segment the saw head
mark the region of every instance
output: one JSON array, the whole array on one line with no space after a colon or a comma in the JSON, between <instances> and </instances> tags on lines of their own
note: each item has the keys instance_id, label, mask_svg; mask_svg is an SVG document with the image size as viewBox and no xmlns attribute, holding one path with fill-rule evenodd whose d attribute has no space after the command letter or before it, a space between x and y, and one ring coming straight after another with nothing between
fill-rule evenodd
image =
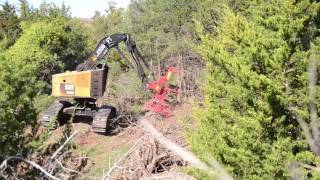
<instances>
[{"instance_id":1,"label":"saw head","mask_svg":"<svg viewBox=\"0 0 320 180\"><path fill-rule=\"evenodd\" d=\"M153 82L147 84L147 89L153 90L154 92L154 96L152 99L145 103L144 108L146 110L154 112L166 117L169 117L173 115L172 109L167 100L169 94L173 94L175 96L179 95L178 94L178 89L176 86L172 86L171 83L173 78L177 73L178 71L176 67L171 66L167 68L167 72L165 76L160 76L159 79Z\"/></svg>"}]
</instances>

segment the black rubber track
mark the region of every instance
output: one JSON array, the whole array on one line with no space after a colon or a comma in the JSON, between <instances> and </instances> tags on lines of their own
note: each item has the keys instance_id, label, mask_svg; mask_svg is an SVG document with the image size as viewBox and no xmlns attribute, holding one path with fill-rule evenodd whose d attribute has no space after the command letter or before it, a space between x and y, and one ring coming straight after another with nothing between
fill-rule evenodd
<instances>
[{"instance_id":1,"label":"black rubber track","mask_svg":"<svg viewBox=\"0 0 320 180\"><path fill-rule=\"evenodd\" d=\"M114 111L116 111L114 107L112 107L106 106L108 107L103 107L99 109L97 113L95 115L93 119L92 126L93 131L96 133L102 134L106 134L108 129L108 120L114 117L116 112Z\"/></svg>"}]
</instances>

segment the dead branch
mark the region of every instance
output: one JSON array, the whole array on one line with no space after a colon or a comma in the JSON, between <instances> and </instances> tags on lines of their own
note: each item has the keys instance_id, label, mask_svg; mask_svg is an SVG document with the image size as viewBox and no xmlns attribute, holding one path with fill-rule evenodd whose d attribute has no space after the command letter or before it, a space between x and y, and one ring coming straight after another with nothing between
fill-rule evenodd
<instances>
[{"instance_id":1,"label":"dead branch","mask_svg":"<svg viewBox=\"0 0 320 180\"><path fill-rule=\"evenodd\" d=\"M81 176L83 176L82 173L79 172L75 170L64 167L63 165L59 160L55 159L55 160L60 166L63 170L67 170L67 171L75 173Z\"/></svg>"},{"instance_id":2,"label":"dead branch","mask_svg":"<svg viewBox=\"0 0 320 180\"><path fill-rule=\"evenodd\" d=\"M320 154L320 148L319 119L316 105L315 101L316 95L317 73L317 62L315 48L313 44L311 46L311 53L309 58L308 73L308 82L309 88L308 86L309 91L308 96L309 94L309 104L310 124L306 123L308 122L295 113L291 113L293 114L293 118L296 119L300 126L312 151L319 156ZM289 111L294 112L295 109L290 104L289 107ZM289 85L286 81L285 85L287 90L285 91L288 91L289 87ZM308 127L311 126L311 129Z\"/></svg>"},{"instance_id":3,"label":"dead branch","mask_svg":"<svg viewBox=\"0 0 320 180\"><path fill-rule=\"evenodd\" d=\"M311 48L311 54L309 58L308 77L309 75L309 103L310 115L312 132L315 143L318 147L320 146L319 137L319 121L317 109L317 106L315 102L316 93L317 75L317 61L315 49L315 47L312 43ZM317 151L318 155L320 155L320 151Z\"/></svg>"},{"instance_id":4,"label":"dead branch","mask_svg":"<svg viewBox=\"0 0 320 180\"><path fill-rule=\"evenodd\" d=\"M230 175L225 172L224 168L216 161L214 162L215 166L214 167L210 167L206 164L201 161L192 153L174 143L165 137L149 123L148 123L146 119L141 119L139 124L143 125L144 129L148 132L161 144L171 151L175 153L179 156L184 160L188 162L195 167L204 170L211 172L212 172L212 168L213 168L214 172L216 172L218 179L225 180L231 180L233 179Z\"/></svg>"},{"instance_id":5,"label":"dead branch","mask_svg":"<svg viewBox=\"0 0 320 180\"><path fill-rule=\"evenodd\" d=\"M294 117L298 122L301 128L302 129L308 143L312 151L318 155L320 155L320 147L318 146L317 145L314 140L310 130L308 126L308 123L299 116L297 115L294 116Z\"/></svg>"},{"instance_id":6,"label":"dead branch","mask_svg":"<svg viewBox=\"0 0 320 180\"><path fill-rule=\"evenodd\" d=\"M309 169L315 171L319 174L320 174L320 168L318 167L313 166L306 164L302 164L303 167L307 169Z\"/></svg>"},{"instance_id":7,"label":"dead branch","mask_svg":"<svg viewBox=\"0 0 320 180\"><path fill-rule=\"evenodd\" d=\"M144 136L141 137L141 138L136 141L136 142L124 155L115 163L113 165L109 170L102 178L102 180L104 180L108 178L113 171L114 169L118 167L118 163L120 163L123 159L127 157L127 155L129 155L142 140Z\"/></svg>"},{"instance_id":8,"label":"dead branch","mask_svg":"<svg viewBox=\"0 0 320 180\"><path fill-rule=\"evenodd\" d=\"M67 139L62 145L62 146L59 147L56 151L51 157L50 159L52 159L50 160L54 159L57 155L64 147L76 134L81 130L79 129L76 131L68 138Z\"/></svg>"},{"instance_id":9,"label":"dead branch","mask_svg":"<svg viewBox=\"0 0 320 180\"><path fill-rule=\"evenodd\" d=\"M26 162L27 163L39 170L47 176L55 180L60 180L60 179L55 177L49 173L39 165L33 162L17 156L11 156L4 160L0 166L1 174L2 174L4 170L5 170L7 166L7 162L11 160L15 159Z\"/></svg>"}]
</instances>

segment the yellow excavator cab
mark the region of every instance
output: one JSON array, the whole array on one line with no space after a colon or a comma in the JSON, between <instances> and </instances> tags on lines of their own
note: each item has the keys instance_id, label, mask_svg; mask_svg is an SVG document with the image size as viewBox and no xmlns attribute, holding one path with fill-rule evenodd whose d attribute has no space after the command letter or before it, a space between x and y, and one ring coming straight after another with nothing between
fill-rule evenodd
<instances>
[{"instance_id":1,"label":"yellow excavator cab","mask_svg":"<svg viewBox=\"0 0 320 180\"><path fill-rule=\"evenodd\" d=\"M56 97L66 97L89 98L97 98L102 97L105 90L105 85L107 74L107 69L99 69L97 70L79 71L74 71L57 74L53 75L52 80L52 95Z\"/></svg>"},{"instance_id":2,"label":"yellow excavator cab","mask_svg":"<svg viewBox=\"0 0 320 180\"><path fill-rule=\"evenodd\" d=\"M43 112L40 120L42 125L49 128L50 128L52 122L56 126L64 123L73 116L89 118L92 118L92 128L95 133L106 133L108 129L108 120L115 117L116 113L116 109L113 107L104 105L100 102L106 89L108 70L107 62L110 49L114 48L118 50L123 59L125 56L118 46L120 42L124 42L135 64L137 71L142 83L146 83L146 76L141 61L145 66L145 68L149 69L148 63L144 59L142 55L136 46L136 44L130 37L129 33L118 33L107 37L104 37L97 45L88 60L78 65L75 71L67 72L53 75L52 80L52 95L56 97L64 97L59 99L54 102ZM71 102L70 99L74 99Z\"/></svg>"}]
</instances>

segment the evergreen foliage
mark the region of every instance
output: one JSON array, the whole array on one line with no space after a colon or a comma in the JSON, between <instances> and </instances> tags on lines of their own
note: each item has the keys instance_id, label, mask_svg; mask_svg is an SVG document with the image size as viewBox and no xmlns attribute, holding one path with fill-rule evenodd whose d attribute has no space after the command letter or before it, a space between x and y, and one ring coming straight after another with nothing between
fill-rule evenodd
<instances>
[{"instance_id":1,"label":"evergreen foliage","mask_svg":"<svg viewBox=\"0 0 320 180\"><path fill-rule=\"evenodd\" d=\"M150 62L154 72L160 73L167 64L181 66L184 74L191 74L183 84L195 83L194 77L199 76L202 67L196 52L199 53L206 65L204 89L205 99L205 106L195 112L197 123L197 129L191 132L189 138L192 150L210 164L210 157L217 159L237 179L287 179L291 177L310 178L317 178L317 172L303 168L303 165L320 167L320 137L316 138L315 144L318 148L312 148L306 139L306 135L299 124L298 117L310 124L310 118L317 115L310 112L311 97L317 111L320 102L319 79L315 84L315 92L310 90L308 67L314 65L319 73L320 29L320 2L312 0L271 0L267 1L231 0L132 0L127 9L116 9L113 2L109 2L106 12L97 12L90 22L86 22L86 28L90 33L88 37L82 23L70 17L69 8L64 5L60 7L44 1L39 8L31 8L26 0L20 0L18 16L14 6L7 2L1 5L0 16L0 154L5 156L21 152L23 145L23 127L36 125L36 114L42 109L37 106L45 105L50 89L51 74L73 69L88 56L88 47L108 35L127 32L131 34L145 58ZM119 95L140 96L138 81L130 70L126 75L122 71L122 66L111 61L119 61L119 55L111 54L109 65L113 68L110 71L111 81L109 95L115 96ZM199 179L212 178L199 171L193 171Z\"/></svg>"},{"instance_id":2,"label":"evergreen foliage","mask_svg":"<svg viewBox=\"0 0 320 180\"><path fill-rule=\"evenodd\" d=\"M17 151L21 146L23 142L23 129L28 125L35 125L36 113L33 107L32 98L36 96L36 92L34 88L39 88L39 84L35 82L35 80L31 78L26 78L26 74L22 71L15 69L11 68L11 64L7 63L8 59L7 60L2 54L0 57L0 120L0 154L3 155L10 154Z\"/></svg>"},{"instance_id":3,"label":"evergreen foliage","mask_svg":"<svg viewBox=\"0 0 320 180\"><path fill-rule=\"evenodd\" d=\"M12 39L11 46L6 49L1 53L0 64L0 81L1 85L0 92L0 140L1 144L0 149L0 154L5 155L14 154L22 151L24 138L23 131L25 127L29 126L34 127L37 120L36 116L42 108L37 107L37 104L46 104L45 102L51 92L51 75L68 70L74 70L77 64L83 61L88 54L88 41L86 33L83 29L77 22L70 19L66 6L61 8L43 3L40 9L30 9L26 1L21 1L21 17L17 16L14 11L8 16L0 16L5 18L4 24L7 29L3 34L13 32L19 27L20 33L18 39ZM17 26L6 25L14 19L16 19ZM13 7L5 2L5 7ZM2 44L6 39L0 39ZM4 7L4 12L9 12Z\"/></svg>"},{"instance_id":4,"label":"evergreen foliage","mask_svg":"<svg viewBox=\"0 0 320 180\"><path fill-rule=\"evenodd\" d=\"M177 1L163 0L165 1L144 0L142 1L132 1L126 11L123 9L108 8L105 14L97 12L93 19L93 37L96 41L100 40L104 36L119 32L127 32L133 35L145 57L150 63L156 66L160 65L163 69L168 64L168 60L172 57L176 57L182 54L186 51L190 51L191 43L191 39L194 35L191 13L195 11L195 2L189 0ZM174 64L174 61L169 63Z\"/></svg>"},{"instance_id":5,"label":"evergreen foliage","mask_svg":"<svg viewBox=\"0 0 320 180\"><path fill-rule=\"evenodd\" d=\"M206 62L207 83L205 89L205 98L206 108L198 113L199 125L198 129L191 137L192 149L202 157L211 156L223 163L226 167L237 179L287 179L299 170L293 168L297 163L308 164L318 164L320 159L310 149L296 119L296 115L301 116L308 121L309 116L308 107L308 92L307 67L311 44L318 45L318 33L314 32L318 25L315 20L319 17L319 3L307 1L294 2L289 0L281 1L251 1L249 6L244 3L234 8L227 3L221 16L221 20L217 23L215 32L208 33L199 22L198 29L201 42L198 48ZM303 178L311 177L307 171L303 171Z\"/></svg>"},{"instance_id":6,"label":"evergreen foliage","mask_svg":"<svg viewBox=\"0 0 320 180\"><path fill-rule=\"evenodd\" d=\"M2 51L6 49L14 43L17 38L18 38L21 31L20 24L20 20L17 15L15 9L15 7L7 2L5 2L5 3L1 5L0 14L0 51Z\"/></svg>"}]
</instances>

